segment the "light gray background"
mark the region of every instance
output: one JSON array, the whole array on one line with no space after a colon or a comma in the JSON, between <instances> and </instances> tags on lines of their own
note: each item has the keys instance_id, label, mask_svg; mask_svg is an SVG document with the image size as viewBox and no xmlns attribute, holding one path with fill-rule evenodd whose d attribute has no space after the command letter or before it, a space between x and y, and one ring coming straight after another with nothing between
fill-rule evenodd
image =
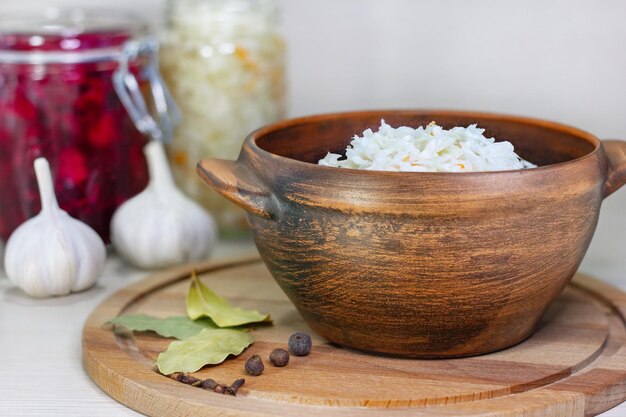
<instances>
[{"instance_id":1,"label":"light gray background","mask_svg":"<svg viewBox=\"0 0 626 417\"><path fill-rule=\"evenodd\" d=\"M541 117L567 123L592 132L602 138L626 138L626 2L618 0L521 0L284 0L283 5L284 32L289 43L289 74L291 115L364 108L433 107L483 110ZM582 268L626 288L626 192L625 188L606 201L596 235ZM30 313L52 318L75 317L72 329L66 337L57 336L63 346L70 345L79 354L80 323L95 300L79 312L57 300L55 310L32 301L15 301L18 293L7 289L0 307L0 338L6 338L9 330L19 328L9 315ZM69 369L63 372L77 381L68 383L79 395L66 394L76 402L76 412L95 406L94 414L127 413L86 381L77 358L60 362ZM61 1L55 4L129 7L138 11L158 27L165 3L153 0ZM5 345L3 369L22 369L28 337L21 346ZM67 402L51 398L35 408L42 413L63 415L68 411ZM23 400L28 402L30 385L11 383L3 392L0 410L12 393L24 391ZM0 0L0 6L44 6L52 3L38 0ZM20 401L14 402L9 414L34 409ZM623 405L605 415L626 415ZM119 276L116 264L109 267L110 276ZM96 294L95 290L84 295L101 299L105 294ZM120 279L113 287L125 285ZM39 367L32 376L41 376ZM51 370L49 384L55 380Z\"/></svg>"},{"instance_id":2,"label":"light gray background","mask_svg":"<svg viewBox=\"0 0 626 417\"><path fill-rule=\"evenodd\" d=\"M283 0L283 30L289 45L289 91L291 115L364 108L433 107L483 110L541 117L574 125L604 138L626 138L626 2L618 0L530 0L522 1L474 0ZM626 235L626 189L605 202L599 228L585 263L601 269L607 278L626 278L626 250L622 237ZM165 2L154 0L92 0L76 1L60 0L54 4L127 7L136 10L156 27L161 24ZM39 0L0 0L0 6L46 6L53 2Z\"/></svg>"},{"instance_id":3,"label":"light gray background","mask_svg":"<svg viewBox=\"0 0 626 417\"><path fill-rule=\"evenodd\" d=\"M522 1L474 0L283 0L283 30L289 45L289 89L291 115L362 108L429 107L471 109L511 113L540 117L568 123L603 137L626 138L626 2L618 0L530 0ZM606 202L598 232L589 253L614 275L618 273L609 266L626 256L626 249L620 240L626 230L626 192L620 192ZM0 5L10 8L56 4L123 7L135 9L156 27L161 24L165 2L156 0L86 0L80 1L0 0Z\"/></svg>"}]
</instances>

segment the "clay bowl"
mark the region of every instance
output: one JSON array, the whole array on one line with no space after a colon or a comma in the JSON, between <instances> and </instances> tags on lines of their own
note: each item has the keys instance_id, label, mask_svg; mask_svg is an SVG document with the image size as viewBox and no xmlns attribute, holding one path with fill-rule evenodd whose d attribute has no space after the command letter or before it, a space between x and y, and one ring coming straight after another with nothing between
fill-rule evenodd
<instances>
[{"instance_id":1,"label":"clay bowl","mask_svg":"<svg viewBox=\"0 0 626 417\"><path fill-rule=\"evenodd\" d=\"M198 173L211 187L248 211L248 219L258 250L273 276L312 329L331 342L361 350L410 357L454 357L480 354L503 349L524 340L533 332L542 314L567 284L579 266L594 233L602 200L626 182L626 142L604 141L578 129L546 121L502 115L445 111L375 111L316 116L285 121L260 129L247 137L237 162L206 158L198 164ZM422 126L434 120L447 128L478 123L488 135L512 141L519 155L541 166L533 170L469 173L404 173L352 170L318 166L314 163L329 151L341 153L354 134L379 126L381 117L391 125Z\"/></svg>"}]
</instances>

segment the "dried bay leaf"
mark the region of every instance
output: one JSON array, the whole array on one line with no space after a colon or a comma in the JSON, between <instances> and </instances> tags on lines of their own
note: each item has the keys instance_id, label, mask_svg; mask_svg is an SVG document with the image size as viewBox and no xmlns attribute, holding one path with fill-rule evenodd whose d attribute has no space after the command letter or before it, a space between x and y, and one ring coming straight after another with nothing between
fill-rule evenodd
<instances>
[{"instance_id":1,"label":"dried bay leaf","mask_svg":"<svg viewBox=\"0 0 626 417\"><path fill-rule=\"evenodd\" d=\"M255 340L250 333L231 329L216 329L206 328L199 333L184 340L172 342L166 351L159 354L157 361L157 365L161 373L167 375L177 372L195 372L205 365L222 363L230 355L238 355Z\"/></svg>"},{"instance_id":2,"label":"dried bay leaf","mask_svg":"<svg viewBox=\"0 0 626 417\"><path fill-rule=\"evenodd\" d=\"M181 340L186 339L199 333L206 328L214 328L216 327L211 320L205 319L195 321L183 316L175 316L164 318L158 318L152 317L142 314L137 314L133 315L123 315L110 320L107 324L121 325L132 331L151 331L168 338L171 337Z\"/></svg>"},{"instance_id":3,"label":"dried bay leaf","mask_svg":"<svg viewBox=\"0 0 626 417\"><path fill-rule=\"evenodd\" d=\"M219 327L232 327L246 324L264 322L272 322L268 314L262 314L254 310L247 310L233 306L224 299L220 297L212 291L199 280L194 272L192 275L192 280L187 297L187 312L189 317L194 320L203 317L208 317Z\"/></svg>"}]
</instances>

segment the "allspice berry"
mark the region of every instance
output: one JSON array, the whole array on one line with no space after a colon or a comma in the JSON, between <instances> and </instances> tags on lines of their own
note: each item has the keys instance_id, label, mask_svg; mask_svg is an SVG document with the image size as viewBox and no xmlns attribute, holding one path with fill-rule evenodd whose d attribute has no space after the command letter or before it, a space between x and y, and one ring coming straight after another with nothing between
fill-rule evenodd
<instances>
[{"instance_id":1,"label":"allspice berry","mask_svg":"<svg viewBox=\"0 0 626 417\"><path fill-rule=\"evenodd\" d=\"M296 332L290 336L288 344L290 350L294 355L299 356L306 356L310 353L312 346L312 342L311 338L308 334L301 332Z\"/></svg>"},{"instance_id":2,"label":"allspice berry","mask_svg":"<svg viewBox=\"0 0 626 417\"><path fill-rule=\"evenodd\" d=\"M281 348L276 348L270 353L269 359L272 364L277 367L283 367L287 365L289 361L290 357L288 352Z\"/></svg>"},{"instance_id":3,"label":"allspice berry","mask_svg":"<svg viewBox=\"0 0 626 417\"><path fill-rule=\"evenodd\" d=\"M264 370L264 366L261 357L258 355L252 355L245 363L245 369L248 374L252 376L257 376L261 374Z\"/></svg>"}]
</instances>

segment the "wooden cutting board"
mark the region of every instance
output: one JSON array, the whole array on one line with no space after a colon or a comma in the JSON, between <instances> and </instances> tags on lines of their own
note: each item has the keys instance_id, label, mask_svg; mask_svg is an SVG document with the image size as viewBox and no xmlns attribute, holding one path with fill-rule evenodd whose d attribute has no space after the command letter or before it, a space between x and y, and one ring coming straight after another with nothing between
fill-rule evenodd
<instances>
[{"instance_id":1,"label":"wooden cutting board","mask_svg":"<svg viewBox=\"0 0 626 417\"><path fill-rule=\"evenodd\" d=\"M286 368L274 368L266 359L273 348L286 346L288 336L296 330L309 331L293 306L275 283L260 260L248 259L216 264L188 265L153 275L141 282L119 291L99 306L87 320L83 333L83 357L85 369L103 390L125 405L151 416L431 416L590 416L604 411L626 400L626 331L623 314L626 310L626 295L613 287L579 274L547 313L537 332L525 342L506 350L473 358L441 360L413 360L376 356L330 345L314 335L314 349L308 357L293 357ZM275 325L255 330L256 342L241 355L216 366L204 368L193 375L228 383L243 377L247 381L236 397L218 394L182 384L156 373L154 365L158 353L165 350L170 341L145 333L114 332L103 323L119 314L142 313L161 317L184 314L188 277L195 268L208 286L237 305L271 313ZM244 374L244 361L253 354L259 354L265 359L266 371L256 378Z\"/></svg>"}]
</instances>

